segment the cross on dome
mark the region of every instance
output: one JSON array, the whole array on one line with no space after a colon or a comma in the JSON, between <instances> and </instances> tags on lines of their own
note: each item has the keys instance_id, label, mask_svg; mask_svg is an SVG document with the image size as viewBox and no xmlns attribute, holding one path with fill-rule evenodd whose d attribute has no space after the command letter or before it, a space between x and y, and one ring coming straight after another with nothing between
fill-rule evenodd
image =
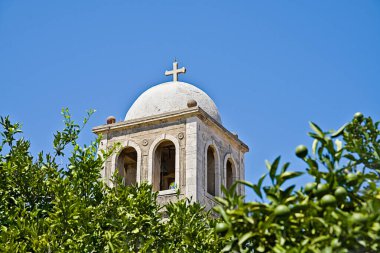
<instances>
[{"instance_id":1,"label":"cross on dome","mask_svg":"<svg viewBox=\"0 0 380 253\"><path fill-rule=\"evenodd\" d=\"M187 68L183 67L179 69L178 68L178 62L175 60L173 63L173 70L169 71L165 71L165 74L166 76L173 75L173 81L178 81L178 75L182 73L186 73L186 69Z\"/></svg>"}]
</instances>

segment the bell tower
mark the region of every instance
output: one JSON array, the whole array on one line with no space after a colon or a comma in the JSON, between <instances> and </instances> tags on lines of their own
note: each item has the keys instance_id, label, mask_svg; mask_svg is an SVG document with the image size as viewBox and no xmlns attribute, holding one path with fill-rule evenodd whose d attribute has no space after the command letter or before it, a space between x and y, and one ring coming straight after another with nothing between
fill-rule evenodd
<instances>
[{"instance_id":1,"label":"bell tower","mask_svg":"<svg viewBox=\"0 0 380 253\"><path fill-rule=\"evenodd\" d=\"M121 143L121 149L106 161L102 175L104 180L111 185L110 179L115 171L123 178L123 183L128 185L146 181L152 184L154 190L158 191L158 201L162 204L176 200L176 191L180 190L180 198L188 197L205 205L208 210L215 204L214 196L221 196L221 185L228 187L236 180L245 178L244 161L244 154L249 150L247 145L239 139L237 135L230 132L223 126L220 115L214 102L207 94L193 85L178 81L178 74L187 72L185 68L178 69L178 64L175 60L173 64L173 70L164 72L168 75L173 75L173 81L160 84L152 87L139 96L127 113L124 121L116 122L114 117L109 117L106 124L93 128L93 133L102 134L100 149L105 149L117 143ZM244 194L244 187L236 189L240 194Z\"/></svg>"}]
</instances>

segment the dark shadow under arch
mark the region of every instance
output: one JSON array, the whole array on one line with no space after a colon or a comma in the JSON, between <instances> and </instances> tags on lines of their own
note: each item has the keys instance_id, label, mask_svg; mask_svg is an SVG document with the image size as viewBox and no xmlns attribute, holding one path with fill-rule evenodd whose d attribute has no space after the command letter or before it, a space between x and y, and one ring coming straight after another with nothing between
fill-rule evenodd
<instances>
[{"instance_id":1,"label":"dark shadow under arch","mask_svg":"<svg viewBox=\"0 0 380 253\"><path fill-rule=\"evenodd\" d=\"M212 195L215 196L216 189L216 185L215 181L216 177L216 161L215 157L216 153L214 148L211 146L209 146L207 150L207 159L206 157L207 163L207 192Z\"/></svg>"},{"instance_id":2,"label":"dark shadow under arch","mask_svg":"<svg viewBox=\"0 0 380 253\"><path fill-rule=\"evenodd\" d=\"M230 158L229 160L228 158L226 165L226 188L229 189L231 187L235 180L234 169L234 165Z\"/></svg>"},{"instance_id":3,"label":"dark shadow under arch","mask_svg":"<svg viewBox=\"0 0 380 253\"><path fill-rule=\"evenodd\" d=\"M157 147L154 152L153 159L153 176L152 181L154 191L161 191L175 188L175 178L176 150L175 146L173 142L168 140L163 140Z\"/></svg>"},{"instance_id":4,"label":"dark shadow under arch","mask_svg":"<svg viewBox=\"0 0 380 253\"><path fill-rule=\"evenodd\" d=\"M116 167L120 176L122 177L123 183L125 185L131 185L136 184L137 180L137 151L132 147L125 147L120 153L117 160L117 164Z\"/></svg>"}]
</instances>

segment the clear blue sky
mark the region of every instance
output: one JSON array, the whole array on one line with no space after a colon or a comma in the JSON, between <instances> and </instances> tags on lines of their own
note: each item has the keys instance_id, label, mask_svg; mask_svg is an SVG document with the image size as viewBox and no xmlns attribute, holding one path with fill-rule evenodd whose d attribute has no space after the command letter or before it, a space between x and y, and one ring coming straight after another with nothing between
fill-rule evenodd
<instances>
[{"instance_id":1,"label":"clear blue sky","mask_svg":"<svg viewBox=\"0 0 380 253\"><path fill-rule=\"evenodd\" d=\"M251 150L246 156L246 178L253 182L266 171L264 164L265 159L273 160L277 155L282 155L284 161L291 161L294 169L303 169L304 165L297 160L293 148L302 143L310 146L308 121L312 120L325 129L337 129L359 111L380 121L380 1L154 1L37 1L22 1L0 0L0 116L10 115L13 120L22 122L25 135L32 143L32 151L51 150L53 133L62 127L61 108L69 107L75 119L81 120L87 109L93 108L97 110L83 134L81 140L87 143L94 138L90 128L105 123L106 116L113 115L120 121L134 101L143 91L156 84L170 80L163 72L171 67L173 58L177 58L181 67L186 66L188 72L179 79L194 84L208 93L214 100L220 111L224 125L230 130L239 134L240 138L250 146Z\"/></svg>"}]
</instances>

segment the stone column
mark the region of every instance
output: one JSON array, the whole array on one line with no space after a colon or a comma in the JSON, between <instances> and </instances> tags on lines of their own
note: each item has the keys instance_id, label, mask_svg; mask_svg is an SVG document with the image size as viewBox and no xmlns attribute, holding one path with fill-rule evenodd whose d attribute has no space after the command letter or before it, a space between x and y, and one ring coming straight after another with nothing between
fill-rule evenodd
<instances>
[{"instance_id":1,"label":"stone column","mask_svg":"<svg viewBox=\"0 0 380 253\"><path fill-rule=\"evenodd\" d=\"M186 149L185 153L186 165L185 169L186 177L185 175L186 181L186 187L185 185L186 193L185 191L186 197L192 196L192 201L197 201L197 128L198 126L196 118L189 118L186 122Z\"/></svg>"}]
</instances>

